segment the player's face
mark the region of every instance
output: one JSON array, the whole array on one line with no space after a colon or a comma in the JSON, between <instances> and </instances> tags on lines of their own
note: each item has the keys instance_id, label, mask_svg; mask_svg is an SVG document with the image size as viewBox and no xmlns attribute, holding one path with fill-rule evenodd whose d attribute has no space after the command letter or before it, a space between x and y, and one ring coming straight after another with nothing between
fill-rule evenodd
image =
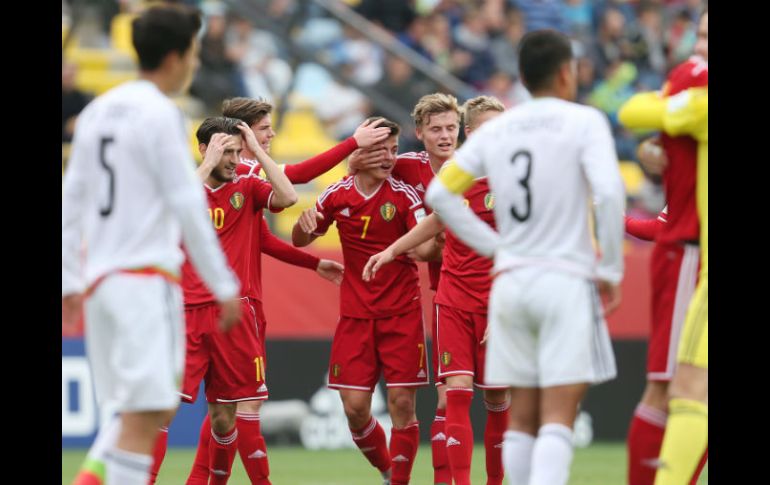
<instances>
[{"instance_id":1,"label":"player's face","mask_svg":"<svg viewBox=\"0 0 770 485\"><path fill-rule=\"evenodd\" d=\"M490 110L477 114L474 118L472 124L465 126L465 132L466 136L468 135L477 129L483 124L501 114L502 112L495 110Z\"/></svg>"},{"instance_id":2,"label":"player's face","mask_svg":"<svg viewBox=\"0 0 770 485\"><path fill-rule=\"evenodd\" d=\"M383 180L390 176L395 165L398 152L398 136L392 136L368 149L373 151L376 150L384 149L380 165L376 167L366 170L379 180Z\"/></svg>"},{"instance_id":3,"label":"player's face","mask_svg":"<svg viewBox=\"0 0 770 485\"><path fill-rule=\"evenodd\" d=\"M422 126L417 128L416 133L417 138L424 143L426 151L433 157L444 160L450 158L454 152L456 148L459 131L459 115L454 111L448 111L431 115L426 123L424 121Z\"/></svg>"},{"instance_id":4,"label":"player's face","mask_svg":"<svg viewBox=\"0 0 770 485\"><path fill-rule=\"evenodd\" d=\"M700 56L705 60L708 61L708 15L707 13L701 16L698 28L696 45L695 46L695 53Z\"/></svg>"},{"instance_id":5,"label":"player's face","mask_svg":"<svg viewBox=\"0 0 770 485\"><path fill-rule=\"evenodd\" d=\"M258 142L265 151L265 152L269 153L272 138L276 135L272 128L271 118L269 114L253 124L251 128Z\"/></svg>"},{"instance_id":6,"label":"player's face","mask_svg":"<svg viewBox=\"0 0 770 485\"><path fill-rule=\"evenodd\" d=\"M232 144L224 151L218 165L212 170L211 175L216 181L223 183L232 181L235 177L236 173L236 168L239 162L243 144L241 135L231 135Z\"/></svg>"}]
</instances>

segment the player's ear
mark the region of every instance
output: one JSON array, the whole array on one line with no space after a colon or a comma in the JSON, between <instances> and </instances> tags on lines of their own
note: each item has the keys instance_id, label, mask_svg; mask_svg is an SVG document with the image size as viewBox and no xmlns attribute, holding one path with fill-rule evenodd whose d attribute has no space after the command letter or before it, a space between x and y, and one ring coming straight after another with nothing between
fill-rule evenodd
<instances>
[{"instance_id":1,"label":"player's ear","mask_svg":"<svg viewBox=\"0 0 770 485\"><path fill-rule=\"evenodd\" d=\"M422 131L421 127L416 127L415 130L415 135L418 140L422 141L423 139L422 135Z\"/></svg>"},{"instance_id":2,"label":"player's ear","mask_svg":"<svg viewBox=\"0 0 770 485\"><path fill-rule=\"evenodd\" d=\"M206 151L207 147L207 144L201 143L199 143L198 148L201 155L201 156L205 156Z\"/></svg>"}]
</instances>

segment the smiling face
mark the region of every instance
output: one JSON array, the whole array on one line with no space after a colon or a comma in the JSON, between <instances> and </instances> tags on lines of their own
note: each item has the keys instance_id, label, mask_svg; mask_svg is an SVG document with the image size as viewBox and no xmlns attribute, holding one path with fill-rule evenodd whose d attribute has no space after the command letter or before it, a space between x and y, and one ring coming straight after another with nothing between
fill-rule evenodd
<instances>
[{"instance_id":1,"label":"smiling face","mask_svg":"<svg viewBox=\"0 0 770 485\"><path fill-rule=\"evenodd\" d=\"M268 114L251 125L250 127L261 147L268 153L270 149L272 140L276 135L272 127L271 116Z\"/></svg>"},{"instance_id":2,"label":"smiling face","mask_svg":"<svg viewBox=\"0 0 770 485\"><path fill-rule=\"evenodd\" d=\"M456 149L459 130L459 116L457 112L453 111L446 111L439 113L430 115L416 130L416 135L418 139L424 143L426 150L431 157L442 160L450 158Z\"/></svg>"},{"instance_id":3,"label":"smiling face","mask_svg":"<svg viewBox=\"0 0 770 485\"><path fill-rule=\"evenodd\" d=\"M398 135L392 135L384 141L365 149L367 151L375 151L380 150L383 154L380 165L365 170L361 170L359 173L367 175L377 180L386 180L391 174L395 165L398 152Z\"/></svg>"},{"instance_id":4,"label":"smiling face","mask_svg":"<svg viewBox=\"0 0 770 485\"><path fill-rule=\"evenodd\" d=\"M210 175L213 179L220 183L224 183L232 181L236 175L236 167L240 161L240 157L243 146L242 137L238 135L230 135L232 141L232 145L224 151L217 166L213 169ZM201 145L201 151L204 158L207 149L207 145Z\"/></svg>"}]
</instances>

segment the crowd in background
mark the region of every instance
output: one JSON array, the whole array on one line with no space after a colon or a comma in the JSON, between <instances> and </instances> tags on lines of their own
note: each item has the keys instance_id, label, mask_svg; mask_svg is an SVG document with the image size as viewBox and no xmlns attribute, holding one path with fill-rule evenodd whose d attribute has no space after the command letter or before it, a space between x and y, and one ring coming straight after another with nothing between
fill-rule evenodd
<instances>
[{"instance_id":1,"label":"crowd in background","mask_svg":"<svg viewBox=\"0 0 770 485\"><path fill-rule=\"evenodd\" d=\"M481 93L495 95L509 108L530 97L520 81L517 63L517 45L526 31L550 27L570 35L578 62L579 102L595 106L607 114L612 126L619 159L635 160L636 138L617 123L617 110L634 92L659 88L670 69L690 56L696 39L696 22L703 1L699 0L347 0L346 4L430 62L435 63ZM353 27L344 24L313 3L296 0L273 0L266 2L265 18L277 24L288 21L300 11L302 22L292 28L290 39L280 37L229 11L225 2L186 0L202 9L205 25L201 40L201 65L190 92L211 113L217 113L223 99L234 96L262 97L276 104L287 101L289 92L310 100L330 136L339 140L349 135L362 120L373 114L382 114L372 100L351 84L339 83L328 71L313 63L298 63L291 56L286 42L293 42L322 56L326 63L362 86L372 87L410 112L419 97L437 89L437 85L419 73L406 61L390 54ZM91 0L96 4L115 4L102 10L108 15L138 6L141 1L123 0L108 2ZM63 71L63 93L73 90ZM69 96L70 106L83 104ZM65 138L65 109L63 105L63 142Z\"/></svg>"}]
</instances>

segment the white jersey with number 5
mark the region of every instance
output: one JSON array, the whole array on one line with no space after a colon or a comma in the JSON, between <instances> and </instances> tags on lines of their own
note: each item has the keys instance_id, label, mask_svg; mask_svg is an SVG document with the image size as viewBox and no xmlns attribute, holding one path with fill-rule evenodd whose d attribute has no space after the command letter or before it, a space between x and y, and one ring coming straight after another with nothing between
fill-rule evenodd
<instances>
[{"instance_id":1,"label":"white jersey with number 5","mask_svg":"<svg viewBox=\"0 0 770 485\"><path fill-rule=\"evenodd\" d=\"M209 219L201 182L194 172L194 163L189 151L182 112L152 82L140 80L121 85L94 100L79 116L72 148L72 154L64 177L62 209L62 295L82 292L101 277L118 270L157 267L177 275L184 258L180 245L182 238L196 267L211 290L220 300L237 296L239 283L228 267ZM81 248L84 243L86 252L85 267L81 269Z\"/></svg>"},{"instance_id":2,"label":"white jersey with number 5","mask_svg":"<svg viewBox=\"0 0 770 485\"><path fill-rule=\"evenodd\" d=\"M495 252L495 271L524 266L540 265L618 283L623 275L622 241L624 228L623 212L625 196L609 125L604 115L594 108L554 98L536 98L520 105L487 122L470 136L454 157L460 168L478 177L488 176L491 191L496 197L495 213L500 240ZM589 214L592 204L595 211L596 233L601 255L593 248L590 230Z\"/></svg>"}]
</instances>

